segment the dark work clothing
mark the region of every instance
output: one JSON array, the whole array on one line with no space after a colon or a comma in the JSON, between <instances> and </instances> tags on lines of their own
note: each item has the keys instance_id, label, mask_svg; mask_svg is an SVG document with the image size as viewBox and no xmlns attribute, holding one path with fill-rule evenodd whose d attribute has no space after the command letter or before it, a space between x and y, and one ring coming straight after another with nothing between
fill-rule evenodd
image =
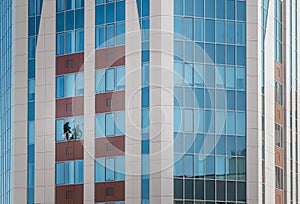
<instances>
[{"instance_id":1,"label":"dark work clothing","mask_svg":"<svg viewBox=\"0 0 300 204\"><path fill-rule=\"evenodd\" d=\"M69 139L69 135L71 132L71 126L70 128L69 123L65 123L64 126L64 132L66 136L67 141Z\"/></svg>"}]
</instances>

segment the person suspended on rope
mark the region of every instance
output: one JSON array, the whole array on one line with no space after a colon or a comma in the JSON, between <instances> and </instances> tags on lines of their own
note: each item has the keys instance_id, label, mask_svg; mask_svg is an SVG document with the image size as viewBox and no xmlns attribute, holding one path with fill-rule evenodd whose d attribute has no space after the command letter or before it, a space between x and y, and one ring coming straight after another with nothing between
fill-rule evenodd
<instances>
[{"instance_id":1,"label":"person suspended on rope","mask_svg":"<svg viewBox=\"0 0 300 204\"><path fill-rule=\"evenodd\" d=\"M64 132L66 139L67 140L72 139L72 135L71 128L69 125L69 121L66 121L64 125Z\"/></svg>"}]
</instances>

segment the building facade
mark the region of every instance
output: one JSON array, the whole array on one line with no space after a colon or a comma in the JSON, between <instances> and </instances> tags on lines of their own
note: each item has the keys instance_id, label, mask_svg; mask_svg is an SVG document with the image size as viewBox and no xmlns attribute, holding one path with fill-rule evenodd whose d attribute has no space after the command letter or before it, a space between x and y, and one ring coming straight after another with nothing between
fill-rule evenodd
<instances>
[{"instance_id":1,"label":"building facade","mask_svg":"<svg viewBox=\"0 0 300 204\"><path fill-rule=\"evenodd\" d=\"M0 0L0 106L0 203L96 203L100 204L149 203L202 204L209 203L298 204L299 200L298 87L298 31L299 7L298 0L64 0ZM65 134L65 126L68 120L71 133Z\"/></svg>"}]
</instances>

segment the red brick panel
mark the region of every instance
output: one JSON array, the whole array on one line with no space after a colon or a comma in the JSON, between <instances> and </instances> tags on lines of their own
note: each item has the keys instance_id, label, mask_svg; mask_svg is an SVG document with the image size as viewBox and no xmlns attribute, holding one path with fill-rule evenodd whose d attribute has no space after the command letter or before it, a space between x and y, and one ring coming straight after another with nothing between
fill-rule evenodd
<instances>
[{"instance_id":1,"label":"red brick panel","mask_svg":"<svg viewBox=\"0 0 300 204\"><path fill-rule=\"evenodd\" d=\"M96 50L95 60L96 62L96 69L106 68L111 67L121 66L125 65L125 46L121 46L117 47L109 48L98 50Z\"/></svg>"},{"instance_id":2,"label":"red brick panel","mask_svg":"<svg viewBox=\"0 0 300 204\"><path fill-rule=\"evenodd\" d=\"M125 182L123 181L119 181L117 182L112 182L96 183L95 186L95 202L108 202L125 201Z\"/></svg>"},{"instance_id":3,"label":"red brick panel","mask_svg":"<svg viewBox=\"0 0 300 204\"><path fill-rule=\"evenodd\" d=\"M113 92L97 94L95 97L95 107L96 113L103 113L108 112L121 111L125 110L125 91L116 91L118 92Z\"/></svg>"},{"instance_id":4,"label":"red brick panel","mask_svg":"<svg viewBox=\"0 0 300 204\"><path fill-rule=\"evenodd\" d=\"M84 113L84 97L82 96L78 96L80 97L76 97L59 99L56 100L56 118L63 118L76 116L83 115Z\"/></svg>"},{"instance_id":5,"label":"red brick panel","mask_svg":"<svg viewBox=\"0 0 300 204\"><path fill-rule=\"evenodd\" d=\"M84 54L82 51L81 53L77 53L68 55L60 56L56 57L56 75L68 74L69 73L76 73L84 70Z\"/></svg>"},{"instance_id":6,"label":"red brick panel","mask_svg":"<svg viewBox=\"0 0 300 204\"><path fill-rule=\"evenodd\" d=\"M56 162L58 162L70 160L83 160L83 145L81 140L72 140L74 141L70 141L60 142L56 143Z\"/></svg>"},{"instance_id":7,"label":"red brick panel","mask_svg":"<svg viewBox=\"0 0 300 204\"><path fill-rule=\"evenodd\" d=\"M123 156L125 151L125 137L123 136L118 136L116 137L111 137L97 138L95 141L95 154L96 158L107 157Z\"/></svg>"},{"instance_id":8,"label":"red brick panel","mask_svg":"<svg viewBox=\"0 0 300 204\"><path fill-rule=\"evenodd\" d=\"M81 184L79 185L72 185L56 186L55 192L56 196L56 204L83 204L83 185Z\"/></svg>"}]
</instances>

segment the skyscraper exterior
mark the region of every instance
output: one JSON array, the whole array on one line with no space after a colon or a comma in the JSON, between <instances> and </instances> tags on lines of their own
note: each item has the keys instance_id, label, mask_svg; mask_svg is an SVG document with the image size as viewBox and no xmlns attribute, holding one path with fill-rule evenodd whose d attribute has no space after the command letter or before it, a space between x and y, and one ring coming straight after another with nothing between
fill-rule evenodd
<instances>
[{"instance_id":1,"label":"skyscraper exterior","mask_svg":"<svg viewBox=\"0 0 300 204\"><path fill-rule=\"evenodd\" d=\"M0 203L34 203L161 204L213 204L247 203L252 204L299 204L299 179L298 87L298 48L299 2L295 0L0 0Z\"/></svg>"}]
</instances>

